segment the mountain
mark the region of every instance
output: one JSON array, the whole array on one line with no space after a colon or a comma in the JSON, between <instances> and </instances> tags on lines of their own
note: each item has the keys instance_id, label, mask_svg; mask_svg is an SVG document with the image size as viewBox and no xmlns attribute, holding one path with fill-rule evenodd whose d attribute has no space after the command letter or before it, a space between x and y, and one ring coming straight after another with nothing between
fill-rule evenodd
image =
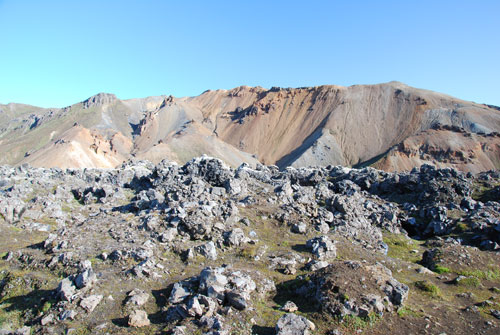
<instances>
[{"instance_id":1,"label":"mountain","mask_svg":"<svg viewBox=\"0 0 500 335\"><path fill-rule=\"evenodd\" d=\"M177 98L170 96L149 97L140 99L120 100L113 94L100 93L84 101L62 109L46 109L18 104L0 105L0 164L16 164L29 163L35 166L53 167L113 167L131 158L146 159L156 163L165 158L182 163L202 154L220 158L234 167L244 162L254 166L257 162L285 167L340 165L361 167L369 165L391 171L409 170L426 163L442 167L450 166L466 171L477 172L500 168L500 111L497 107L465 101L439 93L410 87L397 81L378 85L328 86L297 88L265 88L243 86L228 90L207 91L196 97Z\"/></svg>"}]
</instances>

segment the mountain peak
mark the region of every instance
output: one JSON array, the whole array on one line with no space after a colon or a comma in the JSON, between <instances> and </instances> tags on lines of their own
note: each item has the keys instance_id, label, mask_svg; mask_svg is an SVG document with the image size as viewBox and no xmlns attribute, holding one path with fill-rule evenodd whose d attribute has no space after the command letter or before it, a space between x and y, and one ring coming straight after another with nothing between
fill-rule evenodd
<instances>
[{"instance_id":1,"label":"mountain peak","mask_svg":"<svg viewBox=\"0 0 500 335\"><path fill-rule=\"evenodd\" d=\"M102 93L102 92L97 94L90 97L84 101L83 102L84 108L89 108L93 106L98 106L111 103L117 100L118 100L115 94L107 93Z\"/></svg>"}]
</instances>

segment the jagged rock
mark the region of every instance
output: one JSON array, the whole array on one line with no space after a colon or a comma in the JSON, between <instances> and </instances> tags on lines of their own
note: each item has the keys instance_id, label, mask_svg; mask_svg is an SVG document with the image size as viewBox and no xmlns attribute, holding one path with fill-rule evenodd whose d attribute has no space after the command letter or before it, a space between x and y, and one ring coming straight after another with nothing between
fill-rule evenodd
<instances>
[{"instance_id":1,"label":"jagged rock","mask_svg":"<svg viewBox=\"0 0 500 335\"><path fill-rule=\"evenodd\" d=\"M313 260L307 264L306 267L311 271L316 271L321 269L327 267L329 263L325 261L321 261Z\"/></svg>"},{"instance_id":2,"label":"jagged rock","mask_svg":"<svg viewBox=\"0 0 500 335\"><path fill-rule=\"evenodd\" d=\"M32 331L30 326L25 326L16 330L13 334L14 335L30 335Z\"/></svg>"},{"instance_id":3,"label":"jagged rock","mask_svg":"<svg viewBox=\"0 0 500 335\"><path fill-rule=\"evenodd\" d=\"M175 283L172 289L171 293L169 297L169 302L173 304L175 304L179 303L183 301L188 297L190 296L191 292L187 285L184 284L186 283L179 282Z\"/></svg>"},{"instance_id":4,"label":"jagged rock","mask_svg":"<svg viewBox=\"0 0 500 335\"><path fill-rule=\"evenodd\" d=\"M203 256L211 260L216 260L217 258L217 249L214 242L212 241L211 241L207 243L200 246L196 248L196 251Z\"/></svg>"},{"instance_id":5,"label":"jagged rock","mask_svg":"<svg viewBox=\"0 0 500 335\"><path fill-rule=\"evenodd\" d=\"M288 313L292 313L298 311L298 308L296 304L291 301L287 301L280 309L280 310Z\"/></svg>"},{"instance_id":6,"label":"jagged rock","mask_svg":"<svg viewBox=\"0 0 500 335\"><path fill-rule=\"evenodd\" d=\"M149 299L149 294L143 290L137 289L135 289L128 293L128 297L127 304L133 304L131 305L141 306L145 304Z\"/></svg>"},{"instance_id":7,"label":"jagged rock","mask_svg":"<svg viewBox=\"0 0 500 335\"><path fill-rule=\"evenodd\" d=\"M188 315L194 317L201 316L203 313L203 309L199 302L198 298L196 297L191 297L193 298L189 299L186 305L186 311Z\"/></svg>"},{"instance_id":8,"label":"jagged rock","mask_svg":"<svg viewBox=\"0 0 500 335\"><path fill-rule=\"evenodd\" d=\"M239 246L245 239L245 235L242 229L240 228L235 228L225 234L225 241L227 245L232 246Z\"/></svg>"},{"instance_id":9,"label":"jagged rock","mask_svg":"<svg viewBox=\"0 0 500 335\"><path fill-rule=\"evenodd\" d=\"M307 241L306 245L317 258L323 260L321 259L336 258L336 247L334 243L330 239L328 236L324 235L324 236L314 238Z\"/></svg>"},{"instance_id":10,"label":"jagged rock","mask_svg":"<svg viewBox=\"0 0 500 335\"><path fill-rule=\"evenodd\" d=\"M61 300L70 301L72 297L76 292L76 288L73 283L72 278L68 277L62 280L59 284L57 290L57 295Z\"/></svg>"},{"instance_id":11,"label":"jagged rock","mask_svg":"<svg viewBox=\"0 0 500 335\"><path fill-rule=\"evenodd\" d=\"M128 319L128 323L129 327L133 327L137 328L149 326L150 325L150 321L146 312L142 310L135 310L129 315Z\"/></svg>"},{"instance_id":12,"label":"jagged rock","mask_svg":"<svg viewBox=\"0 0 500 335\"><path fill-rule=\"evenodd\" d=\"M92 312L102 300L104 296L100 295L91 295L85 298L80 301L80 306L88 312Z\"/></svg>"},{"instance_id":13,"label":"jagged rock","mask_svg":"<svg viewBox=\"0 0 500 335\"><path fill-rule=\"evenodd\" d=\"M170 335L186 335L186 326L176 326L171 330Z\"/></svg>"},{"instance_id":14,"label":"jagged rock","mask_svg":"<svg viewBox=\"0 0 500 335\"><path fill-rule=\"evenodd\" d=\"M73 320L76 317L77 313L73 310L65 310L60 314L59 319L62 321L69 319Z\"/></svg>"},{"instance_id":15,"label":"jagged rock","mask_svg":"<svg viewBox=\"0 0 500 335\"><path fill-rule=\"evenodd\" d=\"M244 310L248 305L247 301L244 294L240 292L236 291L230 291L225 294L227 300L229 304L230 305L239 310Z\"/></svg>"},{"instance_id":16,"label":"jagged rock","mask_svg":"<svg viewBox=\"0 0 500 335\"><path fill-rule=\"evenodd\" d=\"M299 234L303 234L306 233L307 227L307 226L305 223L301 222L297 223L294 223L291 228L292 232Z\"/></svg>"},{"instance_id":17,"label":"jagged rock","mask_svg":"<svg viewBox=\"0 0 500 335\"><path fill-rule=\"evenodd\" d=\"M310 321L304 317L291 313L289 313L282 316L278 321L276 325L276 335L307 335L311 334L311 332L315 330L315 325Z\"/></svg>"},{"instance_id":18,"label":"jagged rock","mask_svg":"<svg viewBox=\"0 0 500 335\"><path fill-rule=\"evenodd\" d=\"M81 273L75 278L74 282L77 288L81 289L85 287L90 287L97 281L97 277L96 275L91 268L85 270Z\"/></svg>"},{"instance_id":19,"label":"jagged rock","mask_svg":"<svg viewBox=\"0 0 500 335\"><path fill-rule=\"evenodd\" d=\"M53 314L49 314L47 315L46 315L41 319L40 324L43 326L47 325L54 322L54 316Z\"/></svg>"}]
</instances>

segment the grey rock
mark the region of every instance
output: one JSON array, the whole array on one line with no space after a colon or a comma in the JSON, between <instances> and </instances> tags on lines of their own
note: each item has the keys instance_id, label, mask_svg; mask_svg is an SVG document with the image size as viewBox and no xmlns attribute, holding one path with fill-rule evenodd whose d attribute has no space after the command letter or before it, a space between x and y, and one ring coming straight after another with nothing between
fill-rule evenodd
<instances>
[{"instance_id":1,"label":"grey rock","mask_svg":"<svg viewBox=\"0 0 500 335\"><path fill-rule=\"evenodd\" d=\"M128 326L136 328L145 327L150 325L150 321L146 312L142 310L135 310L129 315L128 320Z\"/></svg>"},{"instance_id":2,"label":"grey rock","mask_svg":"<svg viewBox=\"0 0 500 335\"><path fill-rule=\"evenodd\" d=\"M194 298L189 299L186 305L186 310L189 316L193 317L197 317L202 315L203 313L203 309L199 302L198 298L196 297L192 297Z\"/></svg>"},{"instance_id":3,"label":"grey rock","mask_svg":"<svg viewBox=\"0 0 500 335\"><path fill-rule=\"evenodd\" d=\"M393 278L388 281L386 286L384 287L384 291L388 296L391 301L394 305L402 305L405 300L407 299L409 292L409 288L407 285L400 283L396 280Z\"/></svg>"},{"instance_id":4,"label":"grey rock","mask_svg":"<svg viewBox=\"0 0 500 335\"><path fill-rule=\"evenodd\" d=\"M59 284L57 290L57 295L61 300L70 301L72 297L76 292L76 288L73 283L72 278L68 277L62 280Z\"/></svg>"},{"instance_id":5,"label":"grey rock","mask_svg":"<svg viewBox=\"0 0 500 335\"><path fill-rule=\"evenodd\" d=\"M28 326L23 326L23 327L16 330L13 334L16 335L30 335L31 333L31 328Z\"/></svg>"},{"instance_id":6,"label":"grey rock","mask_svg":"<svg viewBox=\"0 0 500 335\"><path fill-rule=\"evenodd\" d=\"M189 288L179 281L178 283L175 283L173 287L170 295L168 299L170 303L175 304L181 303L183 301L192 294Z\"/></svg>"},{"instance_id":7,"label":"grey rock","mask_svg":"<svg viewBox=\"0 0 500 335\"><path fill-rule=\"evenodd\" d=\"M91 268L88 268L81 273L76 277L74 282L77 288L81 289L85 287L91 287L96 281L97 283L97 277L96 275Z\"/></svg>"},{"instance_id":8,"label":"grey rock","mask_svg":"<svg viewBox=\"0 0 500 335\"><path fill-rule=\"evenodd\" d=\"M52 314L48 314L43 317L40 322L42 326L44 326L54 322L54 315Z\"/></svg>"},{"instance_id":9,"label":"grey rock","mask_svg":"<svg viewBox=\"0 0 500 335\"><path fill-rule=\"evenodd\" d=\"M59 319L62 321L69 319L73 320L76 317L77 313L73 310L65 310L60 314Z\"/></svg>"},{"instance_id":10,"label":"grey rock","mask_svg":"<svg viewBox=\"0 0 500 335\"><path fill-rule=\"evenodd\" d=\"M305 223L301 222L297 223L294 223L291 228L292 232L299 234L305 234L307 229L307 225Z\"/></svg>"},{"instance_id":11,"label":"grey rock","mask_svg":"<svg viewBox=\"0 0 500 335\"><path fill-rule=\"evenodd\" d=\"M88 312L90 313L91 312L96 308L98 304L102 301L103 297L102 295L91 295L85 298L80 301L80 306Z\"/></svg>"},{"instance_id":12,"label":"grey rock","mask_svg":"<svg viewBox=\"0 0 500 335\"><path fill-rule=\"evenodd\" d=\"M327 235L322 236L311 239L306 242L306 245L317 258L321 260L331 258L336 258L336 247L334 243Z\"/></svg>"},{"instance_id":13,"label":"grey rock","mask_svg":"<svg viewBox=\"0 0 500 335\"><path fill-rule=\"evenodd\" d=\"M149 299L149 294L143 290L137 289L137 288L128 293L128 297L127 304L133 304L131 305L141 306L145 304Z\"/></svg>"},{"instance_id":14,"label":"grey rock","mask_svg":"<svg viewBox=\"0 0 500 335\"><path fill-rule=\"evenodd\" d=\"M297 306L294 302L290 301L287 301L280 309L280 310L288 313L292 313L298 311L298 307Z\"/></svg>"},{"instance_id":15,"label":"grey rock","mask_svg":"<svg viewBox=\"0 0 500 335\"><path fill-rule=\"evenodd\" d=\"M276 330L276 335L307 335L312 334L310 333L316 329L313 323L304 317L291 313L289 313L282 316L278 321L275 328Z\"/></svg>"},{"instance_id":16,"label":"grey rock","mask_svg":"<svg viewBox=\"0 0 500 335\"><path fill-rule=\"evenodd\" d=\"M226 233L225 240L226 244L230 246L238 246L243 242L245 238L245 234L241 228L236 228Z\"/></svg>"},{"instance_id":17,"label":"grey rock","mask_svg":"<svg viewBox=\"0 0 500 335\"><path fill-rule=\"evenodd\" d=\"M329 263L325 261L321 261L313 260L307 264L306 267L311 271L316 271L323 268L327 267Z\"/></svg>"},{"instance_id":18,"label":"grey rock","mask_svg":"<svg viewBox=\"0 0 500 335\"><path fill-rule=\"evenodd\" d=\"M214 242L212 241L197 247L196 251L203 256L211 260L216 260L217 258L217 249Z\"/></svg>"},{"instance_id":19,"label":"grey rock","mask_svg":"<svg viewBox=\"0 0 500 335\"><path fill-rule=\"evenodd\" d=\"M247 308L248 307L248 303L245 297L245 295L240 292L236 291L230 291L226 293L226 298L229 305L239 310L243 310Z\"/></svg>"}]
</instances>

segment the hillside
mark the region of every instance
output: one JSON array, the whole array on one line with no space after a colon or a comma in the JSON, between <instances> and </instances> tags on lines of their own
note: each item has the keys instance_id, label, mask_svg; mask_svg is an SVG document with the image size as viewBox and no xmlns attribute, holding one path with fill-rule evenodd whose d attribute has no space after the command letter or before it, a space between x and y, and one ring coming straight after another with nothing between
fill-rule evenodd
<instances>
[{"instance_id":1,"label":"hillside","mask_svg":"<svg viewBox=\"0 0 500 335\"><path fill-rule=\"evenodd\" d=\"M0 334L11 335L45 334L230 335L434 334L500 334L500 173L489 171L475 175L451 169L437 169L428 165L402 173L390 173L370 168L354 169L336 166L279 170L274 166L228 168L221 160L201 156L181 165L165 160L156 165L145 161L126 162L115 169L53 169L0 166Z\"/></svg>"}]
</instances>

